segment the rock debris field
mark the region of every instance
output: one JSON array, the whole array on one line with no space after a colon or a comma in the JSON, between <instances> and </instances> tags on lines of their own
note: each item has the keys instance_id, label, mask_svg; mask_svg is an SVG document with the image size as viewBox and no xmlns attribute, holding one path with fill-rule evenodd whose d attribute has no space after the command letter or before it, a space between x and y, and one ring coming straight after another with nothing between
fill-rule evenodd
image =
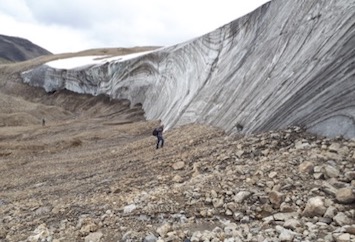
<instances>
[{"instance_id":1,"label":"rock debris field","mask_svg":"<svg viewBox=\"0 0 355 242\"><path fill-rule=\"evenodd\" d=\"M0 241L93 241L143 241L148 242L161 241L224 241L228 242L249 241L334 241L338 242L355 241L355 140L347 140L340 137L332 139L316 136L305 132L298 127L252 135L247 137L229 136L222 131L211 127L195 124L172 129L165 132L166 145L163 149L155 149L155 139L150 132L157 122L138 121L134 122L121 122L95 117L52 122L47 122L45 126L33 125L10 127L1 127L0 152Z\"/></svg>"}]
</instances>

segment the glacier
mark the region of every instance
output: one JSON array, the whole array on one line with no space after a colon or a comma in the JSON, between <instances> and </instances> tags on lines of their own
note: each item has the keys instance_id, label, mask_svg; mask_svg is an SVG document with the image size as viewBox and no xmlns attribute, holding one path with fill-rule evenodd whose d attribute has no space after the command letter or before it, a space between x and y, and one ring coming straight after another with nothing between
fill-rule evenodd
<instances>
[{"instance_id":1,"label":"glacier","mask_svg":"<svg viewBox=\"0 0 355 242\"><path fill-rule=\"evenodd\" d=\"M22 73L23 82L33 86L42 87L48 92L65 89L75 92L96 95L104 94L113 99L128 99L132 106L141 104L148 120L161 120L167 128L192 123L207 124L222 128L229 133L248 134L280 129L295 125L303 127L311 132L331 137L340 136L355 138L355 0L274 0L263 5L254 11L207 34L182 43L127 57L103 58L99 61L73 67L57 67L52 63L47 63Z\"/></svg>"}]
</instances>

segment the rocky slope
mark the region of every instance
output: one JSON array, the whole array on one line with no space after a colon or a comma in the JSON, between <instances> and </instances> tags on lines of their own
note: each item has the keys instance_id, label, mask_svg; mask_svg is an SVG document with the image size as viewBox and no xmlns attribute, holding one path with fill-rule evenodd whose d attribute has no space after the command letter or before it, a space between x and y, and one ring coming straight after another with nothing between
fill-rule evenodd
<instances>
[{"instance_id":1,"label":"rocky slope","mask_svg":"<svg viewBox=\"0 0 355 242\"><path fill-rule=\"evenodd\" d=\"M23 61L35 58L41 56L46 55L50 55L52 54L48 51L39 46L34 44L28 40L22 38L3 35L0 35L0 59L2 59L10 62L14 62Z\"/></svg>"},{"instance_id":2,"label":"rocky slope","mask_svg":"<svg viewBox=\"0 0 355 242\"><path fill-rule=\"evenodd\" d=\"M49 123L44 126L29 126L1 129L0 178L0 226L0 240L5 241L160 241L289 241L345 241L355 241L355 140L333 139L313 136L296 127L292 127L283 131L265 133L244 138L225 135L223 131L200 125L190 125L170 130L165 134L166 144L163 149L155 150L154 138L150 133L156 122L138 122L125 124L119 117L77 118L63 122Z\"/></svg>"},{"instance_id":3,"label":"rocky slope","mask_svg":"<svg viewBox=\"0 0 355 242\"><path fill-rule=\"evenodd\" d=\"M304 0L273 0L251 13L201 37L173 46L160 49L139 57L68 69L58 69L45 65L22 74L24 82L36 86L40 86L49 92L60 89L68 89L79 93L104 94L116 99L124 98L130 100L133 105L141 103L148 120L162 119L168 128L195 122L209 124L222 128L228 132L247 134L284 128L290 125L298 125L316 133L334 137L341 134L347 137L355 137L354 68L355 0L312 1Z\"/></svg>"}]
</instances>

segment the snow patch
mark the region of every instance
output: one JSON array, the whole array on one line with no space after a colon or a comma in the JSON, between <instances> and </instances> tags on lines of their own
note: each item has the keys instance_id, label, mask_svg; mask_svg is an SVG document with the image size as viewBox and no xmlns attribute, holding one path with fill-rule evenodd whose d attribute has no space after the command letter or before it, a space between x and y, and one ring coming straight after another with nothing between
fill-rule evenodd
<instances>
[{"instance_id":1,"label":"snow patch","mask_svg":"<svg viewBox=\"0 0 355 242\"><path fill-rule=\"evenodd\" d=\"M68 58L47 62L46 65L47 65L53 68L62 69L71 69L84 66L99 64L103 64L106 62L115 62L113 61L119 62L138 57L149 53L153 51L144 51L146 52L142 52L125 55L117 56L112 57L112 56L103 55L99 56L100 55L94 56L96 55L90 56L84 56Z\"/></svg>"}]
</instances>

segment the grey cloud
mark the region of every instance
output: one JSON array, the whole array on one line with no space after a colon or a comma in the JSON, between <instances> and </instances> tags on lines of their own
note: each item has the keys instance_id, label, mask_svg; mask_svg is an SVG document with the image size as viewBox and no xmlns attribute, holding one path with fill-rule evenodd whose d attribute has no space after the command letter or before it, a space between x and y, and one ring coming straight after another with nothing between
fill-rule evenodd
<instances>
[{"instance_id":1,"label":"grey cloud","mask_svg":"<svg viewBox=\"0 0 355 242\"><path fill-rule=\"evenodd\" d=\"M28 0L0 0L4 2L0 4L0 17L8 23L0 26L0 31L4 34L16 35L34 40L46 47L53 52L58 52L59 48L65 51L81 50L83 48L118 47L127 47L139 45L156 45L167 46L182 42L206 33L228 22L223 17L238 14L235 8L227 7L245 0L221 0L217 3L213 1L201 3L188 0L148 0ZM246 2L259 2L267 0L249 0ZM11 16L14 20L6 17Z\"/></svg>"}]
</instances>

